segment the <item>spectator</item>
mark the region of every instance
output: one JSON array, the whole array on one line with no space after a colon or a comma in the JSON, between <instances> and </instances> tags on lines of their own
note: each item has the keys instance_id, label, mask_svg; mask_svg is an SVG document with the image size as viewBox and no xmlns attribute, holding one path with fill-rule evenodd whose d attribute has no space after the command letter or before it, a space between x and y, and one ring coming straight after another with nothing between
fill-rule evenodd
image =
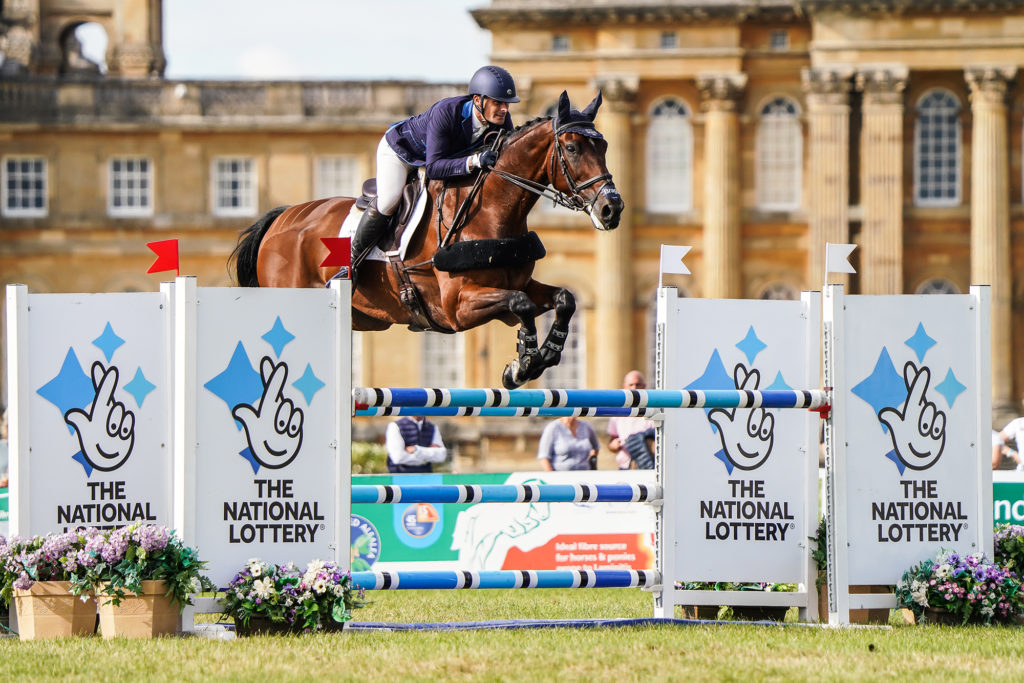
<instances>
[{"instance_id":1,"label":"spectator","mask_svg":"<svg viewBox=\"0 0 1024 683\"><path fill-rule=\"evenodd\" d=\"M447 450L436 426L421 416L403 417L389 424L386 429L386 448L388 455L387 464L390 473L429 473L433 471L433 463L443 463L447 456Z\"/></svg>"},{"instance_id":2,"label":"spectator","mask_svg":"<svg viewBox=\"0 0 1024 683\"><path fill-rule=\"evenodd\" d=\"M616 463L620 470L633 469L654 469L654 457L649 440L653 440L656 427L654 421L641 417L612 417L609 421L607 431L611 438L608 443L609 450L615 455ZM637 370L632 370L625 375L623 382L623 389L646 389L646 383L643 375Z\"/></svg>"},{"instance_id":3,"label":"spectator","mask_svg":"<svg viewBox=\"0 0 1024 683\"><path fill-rule=\"evenodd\" d=\"M549 423L544 429L540 440L537 457L545 471L553 471L597 469L597 454L600 446L595 432L589 424L573 416L559 418Z\"/></svg>"},{"instance_id":4,"label":"spectator","mask_svg":"<svg viewBox=\"0 0 1024 683\"><path fill-rule=\"evenodd\" d=\"M1002 432L994 430L992 430L992 470L1005 469L1010 469L1010 466L1016 466L1017 469L1022 469L1022 462L1018 452L1006 444Z\"/></svg>"}]
</instances>

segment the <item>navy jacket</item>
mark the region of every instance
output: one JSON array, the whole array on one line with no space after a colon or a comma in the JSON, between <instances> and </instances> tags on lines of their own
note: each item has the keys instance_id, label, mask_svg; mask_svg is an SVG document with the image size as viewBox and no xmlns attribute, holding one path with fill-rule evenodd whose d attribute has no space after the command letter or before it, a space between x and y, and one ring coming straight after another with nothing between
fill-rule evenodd
<instances>
[{"instance_id":1,"label":"navy jacket","mask_svg":"<svg viewBox=\"0 0 1024 683\"><path fill-rule=\"evenodd\" d=\"M415 166L426 166L427 178L440 179L466 175L466 157L470 156L471 150L473 105L471 96L467 95L439 100L425 112L393 125L386 133L387 143L405 163ZM503 126L488 124L492 129L513 130L511 117L507 116Z\"/></svg>"}]
</instances>

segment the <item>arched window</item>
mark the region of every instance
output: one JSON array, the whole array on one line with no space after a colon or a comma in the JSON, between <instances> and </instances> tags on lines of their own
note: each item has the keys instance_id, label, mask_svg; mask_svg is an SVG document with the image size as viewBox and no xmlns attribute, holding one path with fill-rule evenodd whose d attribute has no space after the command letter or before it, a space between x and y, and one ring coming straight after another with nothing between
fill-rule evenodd
<instances>
[{"instance_id":1,"label":"arched window","mask_svg":"<svg viewBox=\"0 0 1024 683\"><path fill-rule=\"evenodd\" d=\"M584 313L579 307L576 312L571 320L568 336L558 365L546 370L540 379L541 387L551 389L586 389L586 367ZM549 311L537 318L538 342L543 343L555 315L554 311Z\"/></svg>"},{"instance_id":2,"label":"arched window","mask_svg":"<svg viewBox=\"0 0 1024 683\"><path fill-rule=\"evenodd\" d=\"M791 99L778 97L769 102L761 109L756 140L756 179L757 205L764 210L793 210L799 208L801 201L802 169L802 135L797 106Z\"/></svg>"},{"instance_id":3,"label":"arched window","mask_svg":"<svg viewBox=\"0 0 1024 683\"><path fill-rule=\"evenodd\" d=\"M646 144L646 200L648 212L682 212L692 209L693 134L690 118L685 106L680 100L670 98L660 102L652 109Z\"/></svg>"},{"instance_id":4,"label":"arched window","mask_svg":"<svg viewBox=\"0 0 1024 683\"><path fill-rule=\"evenodd\" d=\"M934 90L925 94L918 102L915 132L914 163L914 182L915 204L925 206L955 206L961 203L961 131L959 119L960 103L951 92L944 90Z\"/></svg>"},{"instance_id":5,"label":"arched window","mask_svg":"<svg viewBox=\"0 0 1024 683\"><path fill-rule=\"evenodd\" d=\"M423 387L432 388L456 388L465 386L465 369L464 336L460 333L452 335L428 331L421 333L422 344L421 349L421 378Z\"/></svg>"},{"instance_id":6,"label":"arched window","mask_svg":"<svg viewBox=\"0 0 1024 683\"><path fill-rule=\"evenodd\" d=\"M923 282L917 287L916 294L960 294L959 288L950 280L946 278L938 277L928 279Z\"/></svg>"}]
</instances>

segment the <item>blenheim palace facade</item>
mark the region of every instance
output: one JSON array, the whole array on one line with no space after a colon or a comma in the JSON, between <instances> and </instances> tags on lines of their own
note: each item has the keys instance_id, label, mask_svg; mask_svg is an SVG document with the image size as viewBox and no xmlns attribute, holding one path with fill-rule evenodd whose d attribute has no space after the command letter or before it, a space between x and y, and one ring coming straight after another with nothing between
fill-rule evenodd
<instances>
[{"instance_id":1,"label":"blenheim palace facade","mask_svg":"<svg viewBox=\"0 0 1024 683\"><path fill-rule=\"evenodd\" d=\"M491 61L513 72L523 101L512 110L517 124L549 111L563 89L582 106L601 88L605 101L596 122L609 143L608 161L627 206L619 229L599 234L586 217L540 204L529 219L549 253L536 267L537 279L571 289L578 301L574 340L560 364L538 386L614 388L632 367L651 372L659 244L690 245L689 276L665 276L684 296L722 298L792 298L824 284L824 243L855 243L856 275L844 276L849 294L963 293L974 283L992 287L992 396L997 424L1017 414L1024 389L1024 276L1024 176L1024 0L482 0L471 16L492 36ZM352 192L372 173L375 147L386 126L464 90L465 83L378 81L173 81L163 78L162 0L4 0L0 5L0 164L0 280L43 292L152 291L168 276L145 274L154 257L146 242L179 238L182 273L196 275L201 287L232 284L226 261L240 231L271 207ZM354 380L369 386L495 386L515 347L515 329L495 323L454 337L397 330L355 335ZM443 427L466 469L528 468L543 421L461 419ZM104 66L84 59L74 31L87 22L101 26L108 40ZM357 431L370 439L384 429L380 422L360 424ZM614 466L605 451L600 466Z\"/></svg>"}]
</instances>

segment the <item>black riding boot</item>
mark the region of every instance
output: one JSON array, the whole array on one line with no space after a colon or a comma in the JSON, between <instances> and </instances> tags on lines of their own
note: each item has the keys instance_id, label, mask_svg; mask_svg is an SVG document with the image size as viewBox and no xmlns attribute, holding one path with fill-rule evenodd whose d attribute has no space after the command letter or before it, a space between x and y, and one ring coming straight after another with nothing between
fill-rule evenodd
<instances>
[{"instance_id":1,"label":"black riding boot","mask_svg":"<svg viewBox=\"0 0 1024 683\"><path fill-rule=\"evenodd\" d=\"M365 211L351 241L351 279L355 282L356 269L384 234L390 223L391 217L380 213L376 208L375 204L371 203Z\"/></svg>"}]
</instances>

